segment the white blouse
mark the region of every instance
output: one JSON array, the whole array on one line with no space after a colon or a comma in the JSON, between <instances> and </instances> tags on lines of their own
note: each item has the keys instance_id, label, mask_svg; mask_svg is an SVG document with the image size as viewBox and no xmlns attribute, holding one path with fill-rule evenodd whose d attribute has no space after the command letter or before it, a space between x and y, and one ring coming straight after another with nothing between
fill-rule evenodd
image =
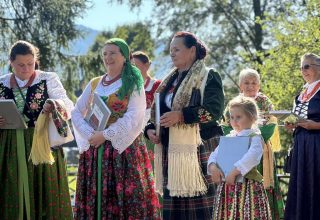
<instances>
[{"instance_id":1,"label":"white blouse","mask_svg":"<svg viewBox=\"0 0 320 220\"><path fill-rule=\"evenodd\" d=\"M244 176L253 168L259 164L263 153L263 146L261 136L257 135L251 138L251 143L248 152L238 161L233 165L240 171L242 176ZM250 129L246 129L244 130L243 130L238 133L236 131L232 130L228 136L232 137L235 136L248 136L254 132L260 134L260 130ZM212 163L216 163L219 149L219 145L211 154L208 161L208 168L210 164ZM208 169L208 173L210 176L211 174Z\"/></svg>"},{"instance_id":2,"label":"white blouse","mask_svg":"<svg viewBox=\"0 0 320 220\"><path fill-rule=\"evenodd\" d=\"M105 139L111 141L113 147L121 153L128 147L129 147L141 132L142 130L145 113L146 106L145 93L143 88L139 91L134 90L134 91L130 97L128 104L127 111L122 118L118 118L117 121L112 124L106 129L102 132ZM86 87L82 94L78 99L75 108L72 112L72 121L74 129L76 140L80 154L89 149L90 145L88 141L93 134L94 130L84 119L90 105L89 101L91 94L91 85L92 81L90 81ZM102 96L108 96L114 93L121 87L122 83L121 78L108 86L104 86L99 82L94 92Z\"/></svg>"},{"instance_id":3,"label":"white blouse","mask_svg":"<svg viewBox=\"0 0 320 220\"><path fill-rule=\"evenodd\" d=\"M45 72L38 70L36 70L36 74L35 78L32 83L31 86L41 82L42 80L46 80L47 90L50 99L56 100L58 101L62 101L65 106L64 106L68 114L68 119L70 119L71 115L71 111L72 111L74 107L73 103L67 96L66 91L63 86L57 74L53 72ZM5 75L0 77L0 82L2 82L5 87L10 88L11 88L10 84L10 80L11 74L7 74ZM28 80L21 80L17 77L15 77L20 88L27 84Z\"/></svg>"}]
</instances>

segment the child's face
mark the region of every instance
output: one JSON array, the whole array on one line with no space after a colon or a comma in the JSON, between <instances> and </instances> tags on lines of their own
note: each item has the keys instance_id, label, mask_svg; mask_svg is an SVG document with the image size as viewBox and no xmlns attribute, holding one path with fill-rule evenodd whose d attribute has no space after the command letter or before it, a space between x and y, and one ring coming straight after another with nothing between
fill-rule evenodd
<instances>
[{"instance_id":1,"label":"child's face","mask_svg":"<svg viewBox=\"0 0 320 220\"><path fill-rule=\"evenodd\" d=\"M252 118L248 117L248 116L244 111L242 108L237 107L233 107L231 108L230 109L230 122L232 127L235 131L239 132L245 129L250 129L252 126L253 122L254 122Z\"/></svg>"}]
</instances>

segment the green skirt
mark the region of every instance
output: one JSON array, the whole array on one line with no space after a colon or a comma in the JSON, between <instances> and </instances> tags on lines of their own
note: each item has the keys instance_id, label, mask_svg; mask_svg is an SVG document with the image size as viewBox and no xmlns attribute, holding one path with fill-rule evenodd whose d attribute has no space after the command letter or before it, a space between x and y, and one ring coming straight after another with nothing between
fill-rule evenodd
<instances>
[{"instance_id":1,"label":"green skirt","mask_svg":"<svg viewBox=\"0 0 320 220\"><path fill-rule=\"evenodd\" d=\"M32 144L33 132L33 127L23 131L24 135L24 149L19 148L16 136L17 130L0 130L0 207L1 219L51 219L71 219L73 218L66 172L66 166L64 158L63 149L61 148L52 151L56 162L52 165L47 164L34 166L29 159Z\"/></svg>"}]
</instances>

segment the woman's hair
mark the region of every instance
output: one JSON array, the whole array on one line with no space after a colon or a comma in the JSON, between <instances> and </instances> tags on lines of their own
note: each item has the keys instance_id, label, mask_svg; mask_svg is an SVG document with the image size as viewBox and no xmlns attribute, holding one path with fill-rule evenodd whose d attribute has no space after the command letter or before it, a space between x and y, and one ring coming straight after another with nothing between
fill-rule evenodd
<instances>
[{"instance_id":1,"label":"woman's hair","mask_svg":"<svg viewBox=\"0 0 320 220\"><path fill-rule=\"evenodd\" d=\"M247 116L255 122L257 122L257 121L259 117L259 110L257 105L254 99L249 97L239 96L237 96L228 103L228 110L229 110L235 107L242 109Z\"/></svg>"},{"instance_id":2,"label":"woman's hair","mask_svg":"<svg viewBox=\"0 0 320 220\"><path fill-rule=\"evenodd\" d=\"M239 84L241 84L241 83L245 78L250 77L255 77L259 83L260 85L260 77L259 73L255 70L250 68L246 68L242 70L241 71L239 75Z\"/></svg>"},{"instance_id":3,"label":"woman's hair","mask_svg":"<svg viewBox=\"0 0 320 220\"><path fill-rule=\"evenodd\" d=\"M150 63L151 63L149 56L144 52L142 51L136 51L132 53L133 58L135 58L139 60L143 63L145 64Z\"/></svg>"},{"instance_id":4,"label":"woman's hair","mask_svg":"<svg viewBox=\"0 0 320 220\"><path fill-rule=\"evenodd\" d=\"M201 60L205 58L207 54L207 49L204 43L199 40L193 33L185 31L179 31L172 37L175 38L183 38L184 45L188 48L190 48L193 46L195 46L196 50L196 60Z\"/></svg>"},{"instance_id":5,"label":"woman's hair","mask_svg":"<svg viewBox=\"0 0 320 220\"><path fill-rule=\"evenodd\" d=\"M320 65L320 57L317 55L313 53L308 53L304 54L301 58L301 62L303 62L305 60L310 60L315 64Z\"/></svg>"},{"instance_id":6,"label":"woman's hair","mask_svg":"<svg viewBox=\"0 0 320 220\"><path fill-rule=\"evenodd\" d=\"M15 42L12 46L9 53L9 57L10 61L14 61L15 60L17 55L25 55L32 54L36 61L38 61L39 54L39 50L36 46L26 41L20 40L16 42ZM37 65L39 65L38 62Z\"/></svg>"}]
</instances>

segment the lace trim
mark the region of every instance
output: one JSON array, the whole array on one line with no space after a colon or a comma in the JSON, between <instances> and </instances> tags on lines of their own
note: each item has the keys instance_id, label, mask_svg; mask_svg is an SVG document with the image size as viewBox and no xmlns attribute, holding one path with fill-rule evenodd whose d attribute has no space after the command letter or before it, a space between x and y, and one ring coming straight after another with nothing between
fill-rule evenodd
<instances>
[{"instance_id":1,"label":"lace trim","mask_svg":"<svg viewBox=\"0 0 320 220\"><path fill-rule=\"evenodd\" d=\"M110 140L112 142L112 146L119 151L119 155L120 154L128 148L133 142L136 138L131 134L127 128L127 126L121 122L117 122L117 124L103 131L103 136L104 136L106 140Z\"/></svg>"}]
</instances>

